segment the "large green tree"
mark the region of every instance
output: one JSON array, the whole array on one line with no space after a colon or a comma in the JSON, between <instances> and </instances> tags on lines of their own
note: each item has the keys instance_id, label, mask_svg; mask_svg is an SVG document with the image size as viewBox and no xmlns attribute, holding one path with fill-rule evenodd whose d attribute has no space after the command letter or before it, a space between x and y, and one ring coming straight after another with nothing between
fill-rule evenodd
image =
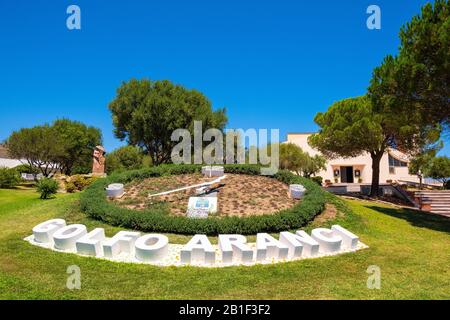
<instances>
[{"instance_id":1,"label":"large green tree","mask_svg":"<svg viewBox=\"0 0 450 320\"><path fill-rule=\"evenodd\" d=\"M210 101L202 94L195 90L190 90L166 80L162 81L153 81L146 79L139 80L133 79L128 82L124 82L118 89L115 99L109 105L112 114L116 137L122 140L127 140L130 145L138 146L151 156L154 165L170 162L172 149L178 142L171 141L171 136L174 130L182 128L194 132L194 121L202 121L203 131L212 128L223 129L227 121L224 108L213 112Z\"/></svg>"},{"instance_id":2,"label":"large green tree","mask_svg":"<svg viewBox=\"0 0 450 320\"><path fill-rule=\"evenodd\" d=\"M450 178L450 158L449 158L445 156L440 156L442 157L436 157L431 160L425 171L425 175L435 179L443 183L444 187L446 184L448 180L449 182Z\"/></svg>"},{"instance_id":3,"label":"large green tree","mask_svg":"<svg viewBox=\"0 0 450 320\"><path fill-rule=\"evenodd\" d=\"M92 155L94 147L102 143L102 135L100 130L94 127L88 126L80 122L67 119L61 119L55 121L52 126L63 149L62 154L56 159L60 166L61 171L65 174L70 175L73 173L73 169L76 168L77 173L86 173L91 172L92 166Z\"/></svg>"},{"instance_id":4,"label":"large green tree","mask_svg":"<svg viewBox=\"0 0 450 320\"><path fill-rule=\"evenodd\" d=\"M311 176L314 176L322 170L326 170L326 158L320 155L310 156L307 152L306 155L307 153L306 162L303 168L303 176L309 178L311 178Z\"/></svg>"},{"instance_id":5,"label":"large green tree","mask_svg":"<svg viewBox=\"0 0 450 320\"><path fill-rule=\"evenodd\" d=\"M66 119L56 120L52 125L36 126L32 128L24 128L14 132L11 135L7 140L7 145L9 152L13 157L26 160L30 166L38 170L46 177L51 176L58 171L70 175L74 167L84 168L85 171L90 172L93 148L102 142L100 130L96 128L87 126L79 122Z\"/></svg>"},{"instance_id":6,"label":"large green tree","mask_svg":"<svg viewBox=\"0 0 450 320\"><path fill-rule=\"evenodd\" d=\"M117 149L107 154L106 159L106 170L108 174L113 172L117 170L125 170L140 169L143 165L143 156L142 152L139 147L131 146L125 146Z\"/></svg>"},{"instance_id":7,"label":"large green tree","mask_svg":"<svg viewBox=\"0 0 450 320\"><path fill-rule=\"evenodd\" d=\"M374 107L378 112L390 113L394 115L409 113L411 122L427 131L430 127L440 125L447 127L449 123L450 109L450 2L446 0L436 0L433 4L429 3L422 7L421 13L401 28L399 54L395 56L388 55L379 67L374 70L373 75L369 89L369 93Z\"/></svg>"},{"instance_id":8,"label":"large green tree","mask_svg":"<svg viewBox=\"0 0 450 320\"><path fill-rule=\"evenodd\" d=\"M306 165L308 156L300 147L293 143L284 143L279 145L279 160L280 168L283 169L289 170L294 172L298 175L300 175L304 169Z\"/></svg>"},{"instance_id":9,"label":"large green tree","mask_svg":"<svg viewBox=\"0 0 450 320\"><path fill-rule=\"evenodd\" d=\"M60 141L53 128L48 125L44 125L42 126L36 126L32 128L24 128L12 133L6 142L9 154L18 159L25 159L30 166L36 169L46 177L52 176L54 174L60 169L60 163L56 160L63 156L64 152Z\"/></svg>"},{"instance_id":10,"label":"large green tree","mask_svg":"<svg viewBox=\"0 0 450 320\"><path fill-rule=\"evenodd\" d=\"M416 152L417 148L427 142L435 141L437 136L432 130L423 134L418 127L410 124L408 116L398 115L393 119L388 115L374 111L370 99L364 97L351 98L336 102L324 113L318 113L315 118L315 122L320 126L319 132L309 137L309 143L318 149L328 158L336 158L341 157L346 158L358 156L365 153L370 154L372 161L372 175L371 196L378 196L379 188L380 162L383 155L389 147L396 148L402 147L402 151L412 153Z\"/></svg>"}]
</instances>

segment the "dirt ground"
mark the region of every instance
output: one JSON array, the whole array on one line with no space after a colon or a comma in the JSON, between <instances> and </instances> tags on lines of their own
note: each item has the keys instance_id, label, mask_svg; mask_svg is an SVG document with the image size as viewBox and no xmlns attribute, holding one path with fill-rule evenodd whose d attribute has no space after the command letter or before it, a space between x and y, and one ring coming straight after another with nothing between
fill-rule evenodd
<instances>
[{"instance_id":1,"label":"dirt ground","mask_svg":"<svg viewBox=\"0 0 450 320\"><path fill-rule=\"evenodd\" d=\"M226 174L226 178L221 181L225 186L219 189L218 196L218 216L239 216L258 215L274 213L280 210L292 207L297 201L290 198L288 191L288 186L283 183L272 178L257 176L237 174ZM171 190L214 180L214 178L206 178L199 174L190 174L152 178L141 181L135 181L125 186L125 195L120 199L115 200L120 206L137 210L142 210L151 206L160 206L169 209L170 213L176 215L186 215L189 196L195 196L195 188L166 195L158 196L149 198L148 195Z\"/></svg>"}]
</instances>

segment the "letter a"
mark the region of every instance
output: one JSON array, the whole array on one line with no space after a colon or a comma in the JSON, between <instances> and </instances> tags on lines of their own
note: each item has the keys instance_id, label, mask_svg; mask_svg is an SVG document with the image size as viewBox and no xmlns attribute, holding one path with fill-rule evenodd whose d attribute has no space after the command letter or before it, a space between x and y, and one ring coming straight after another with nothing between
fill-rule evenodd
<instances>
[{"instance_id":1,"label":"letter a","mask_svg":"<svg viewBox=\"0 0 450 320\"><path fill-rule=\"evenodd\" d=\"M75 29L80 30L81 28L81 11L79 6L75 5L70 5L67 9L66 13L71 15L67 18L66 23L66 25L69 30L73 30Z\"/></svg>"},{"instance_id":2,"label":"letter a","mask_svg":"<svg viewBox=\"0 0 450 320\"><path fill-rule=\"evenodd\" d=\"M370 30L377 29L381 29L381 10L379 6L377 5L370 5L367 9L366 14L371 14L368 18L366 22L367 28Z\"/></svg>"}]
</instances>

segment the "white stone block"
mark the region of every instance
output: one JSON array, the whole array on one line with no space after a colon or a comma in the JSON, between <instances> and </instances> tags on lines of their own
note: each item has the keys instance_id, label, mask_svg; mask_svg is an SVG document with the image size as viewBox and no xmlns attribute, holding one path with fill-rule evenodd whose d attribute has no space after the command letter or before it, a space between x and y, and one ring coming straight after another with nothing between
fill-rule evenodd
<instances>
[{"instance_id":1,"label":"white stone block","mask_svg":"<svg viewBox=\"0 0 450 320\"><path fill-rule=\"evenodd\" d=\"M303 245L302 256L305 257L313 257L318 255L320 246L318 242L315 240L303 230L298 230L295 235L297 235L295 239Z\"/></svg>"},{"instance_id":2,"label":"white stone block","mask_svg":"<svg viewBox=\"0 0 450 320\"><path fill-rule=\"evenodd\" d=\"M311 234L313 239L314 239L318 242L320 246L319 250L324 253L332 253L340 251L341 246L342 242L342 237L335 234L332 230L325 228L317 228L313 229Z\"/></svg>"},{"instance_id":3,"label":"white stone block","mask_svg":"<svg viewBox=\"0 0 450 320\"><path fill-rule=\"evenodd\" d=\"M281 232L280 234L279 241L289 247L288 257L289 259L301 257L303 249L303 245L302 245L301 241L298 240L299 236L296 235L289 232Z\"/></svg>"},{"instance_id":4,"label":"white stone block","mask_svg":"<svg viewBox=\"0 0 450 320\"><path fill-rule=\"evenodd\" d=\"M222 262L225 264L230 264L234 262L239 263L251 263L253 260L253 250L246 244L247 240L245 236L241 235L233 234L235 235L219 235L219 247L221 251L222 255Z\"/></svg>"},{"instance_id":5,"label":"white stone block","mask_svg":"<svg viewBox=\"0 0 450 320\"><path fill-rule=\"evenodd\" d=\"M158 234L147 234L137 239L135 243L135 257L139 260L147 262L156 262L162 259L167 255L169 246L168 247L169 241L166 236Z\"/></svg>"},{"instance_id":6,"label":"white stone block","mask_svg":"<svg viewBox=\"0 0 450 320\"><path fill-rule=\"evenodd\" d=\"M66 224L65 220L61 219L52 219L50 220L49 220L39 224L33 228L34 241L41 243L52 243L53 241L53 235L55 232L61 228L66 226Z\"/></svg>"},{"instance_id":7,"label":"white stone block","mask_svg":"<svg viewBox=\"0 0 450 320\"><path fill-rule=\"evenodd\" d=\"M290 194L291 198L296 199L302 199L305 194L306 190L302 185L298 184L291 184L289 187Z\"/></svg>"},{"instance_id":8,"label":"white stone block","mask_svg":"<svg viewBox=\"0 0 450 320\"><path fill-rule=\"evenodd\" d=\"M135 244L136 239L140 237L140 232L124 231L120 231L115 235L111 238L103 242L103 249L105 257L111 258L118 255L122 252L134 254Z\"/></svg>"},{"instance_id":9,"label":"white stone block","mask_svg":"<svg viewBox=\"0 0 450 320\"><path fill-rule=\"evenodd\" d=\"M202 168L202 173L204 176L211 177L219 177L224 175L224 167L222 166L205 166L203 167Z\"/></svg>"},{"instance_id":10,"label":"white stone block","mask_svg":"<svg viewBox=\"0 0 450 320\"><path fill-rule=\"evenodd\" d=\"M215 264L215 251L209 240L206 235L196 235L181 249L180 256L180 260L182 264L191 264L195 263L202 264Z\"/></svg>"},{"instance_id":11,"label":"white stone block","mask_svg":"<svg viewBox=\"0 0 450 320\"><path fill-rule=\"evenodd\" d=\"M288 256L289 248L287 246L266 233L258 233L257 235L256 246L257 250L256 255L256 261L262 261L268 259L286 259Z\"/></svg>"},{"instance_id":12,"label":"white stone block","mask_svg":"<svg viewBox=\"0 0 450 320\"><path fill-rule=\"evenodd\" d=\"M86 226L79 224L73 224L61 228L56 231L53 236L54 245L56 249L65 250L72 250L76 249L76 241L82 237L87 234Z\"/></svg>"},{"instance_id":13,"label":"white stone block","mask_svg":"<svg viewBox=\"0 0 450 320\"><path fill-rule=\"evenodd\" d=\"M76 241L76 248L78 253L91 256L102 256L103 254L102 241L106 240L105 239L105 233L103 228L96 228L87 234Z\"/></svg>"},{"instance_id":14,"label":"white stone block","mask_svg":"<svg viewBox=\"0 0 450 320\"><path fill-rule=\"evenodd\" d=\"M124 186L123 184L115 183L114 184L110 184L106 189L107 195L109 198L117 198L121 197L124 193Z\"/></svg>"},{"instance_id":15,"label":"white stone block","mask_svg":"<svg viewBox=\"0 0 450 320\"><path fill-rule=\"evenodd\" d=\"M333 225L331 229L333 229L332 230L336 236L340 236L342 239L342 245L346 248L355 249L357 246L359 239L359 237L342 227L338 225Z\"/></svg>"}]
</instances>

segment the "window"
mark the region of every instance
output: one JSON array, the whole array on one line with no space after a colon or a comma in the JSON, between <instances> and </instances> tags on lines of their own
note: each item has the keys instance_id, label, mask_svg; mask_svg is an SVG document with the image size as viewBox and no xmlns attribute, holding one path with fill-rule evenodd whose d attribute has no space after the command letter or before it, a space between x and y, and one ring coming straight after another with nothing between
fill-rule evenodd
<instances>
[{"instance_id":1,"label":"window","mask_svg":"<svg viewBox=\"0 0 450 320\"><path fill-rule=\"evenodd\" d=\"M389 156L389 167L407 167L407 162L401 161L395 158L390 155Z\"/></svg>"}]
</instances>

